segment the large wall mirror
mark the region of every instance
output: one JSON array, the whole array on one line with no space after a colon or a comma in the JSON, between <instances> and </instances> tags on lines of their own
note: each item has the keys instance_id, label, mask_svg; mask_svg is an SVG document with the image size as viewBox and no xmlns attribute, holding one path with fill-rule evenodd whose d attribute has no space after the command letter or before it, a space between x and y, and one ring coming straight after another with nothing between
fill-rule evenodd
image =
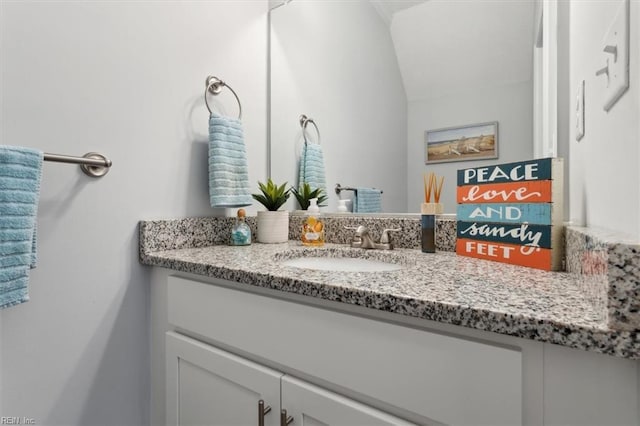
<instances>
[{"instance_id":1,"label":"large wall mirror","mask_svg":"<svg viewBox=\"0 0 640 426\"><path fill-rule=\"evenodd\" d=\"M455 213L456 171L461 168L533 159L535 133L543 132L542 119L534 114L541 98L536 47L541 45L541 2L535 0L505 1L482 0L464 1L436 0L387 1L383 0L335 1L294 0L275 4L270 13L270 176L277 181L297 185L298 161L304 138L299 118L303 113L314 120L320 133L329 199L327 211L336 211L338 196L334 191L335 183L350 187L369 187L382 189L382 212L417 213L423 200L423 173L433 172L446 178L441 200L447 213ZM498 122L498 158L425 164L425 135L426 131ZM318 142L315 128L307 127L309 143ZM351 198L351 193L343 190L341 198Z\"/></svg>"}]
</instances>

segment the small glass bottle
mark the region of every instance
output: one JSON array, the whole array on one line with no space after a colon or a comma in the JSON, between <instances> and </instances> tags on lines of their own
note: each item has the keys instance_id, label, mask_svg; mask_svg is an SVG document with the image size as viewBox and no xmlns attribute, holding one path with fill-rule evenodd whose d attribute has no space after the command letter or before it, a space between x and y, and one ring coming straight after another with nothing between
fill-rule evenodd
<instances>
[{"instance_id":1,"label":"small glass bottle","mask_svg":"<svg viewBox=\"0 0 640 426\"><path fill-rule=\"evenodd\" d=\"M237 246L250 245L251 243L251 231L245 220L246 213L244 209L238 209L237 214L236 223L232 229L231 236L231 245Z\"/></svg>"},{"instance_id":2,"label":"small glass bottle","mask_svg":"<svg viewBox=\"0 0 640 426\"><path fill-rule=\"evenodd\" d=\"M324 222L321 217L319 208L317 204L317 198L310 199L310 204L307 210L307 215L304 220L301 238L303 245L310 246L320 246L324 245L325 237Z\"/></svg>"}]
</instances>

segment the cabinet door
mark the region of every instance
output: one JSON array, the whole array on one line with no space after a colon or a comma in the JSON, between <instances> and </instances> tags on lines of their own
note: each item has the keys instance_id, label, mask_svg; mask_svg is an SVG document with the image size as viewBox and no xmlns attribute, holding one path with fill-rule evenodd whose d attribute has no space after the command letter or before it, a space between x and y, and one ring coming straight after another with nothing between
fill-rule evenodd
<instances>
[{"instance_id":1,"label":"cabinet door","mask_svg":"<svg viewBox=\"0 0 640 426\"><path fill-rule=\"evenodd\" d=\"M320 426L327 425L338 426L342 425L349 426L367 426L390 425L404 426L413 424L345 397L286 375L282 379L282 409L287 410L287 415L293 418L291 425L300 426Z\"/></svg>"},{"instance_id":2,"label":"cabinet door","mask_svg":"<svg viewBox=\"0 0 640 426\"><path fill-rule=\"evenodd\" d=\"M167 405L167 424L172 425L236 425L243 426L258 425L258 409L259 400L263 400L266 406L271 406L273 410L264 416L264 426L275 426L279 424L280 388L280 380L282 373L272 370L208 345L173 332L166 332L167 369L166 373Z\"/></svg>"}]
</instances>

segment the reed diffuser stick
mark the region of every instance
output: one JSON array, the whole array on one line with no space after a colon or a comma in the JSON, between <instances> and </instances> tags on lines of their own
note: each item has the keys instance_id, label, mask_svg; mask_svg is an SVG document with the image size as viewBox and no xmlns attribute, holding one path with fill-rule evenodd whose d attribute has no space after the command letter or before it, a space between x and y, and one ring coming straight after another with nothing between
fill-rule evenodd
<instances>
[{"instance_id":1,"label":"reed diffuser stick","mask_svg":"<svg viewBox=\"0 0 640 426\"><path fill-rule=\"evenodd\" d=\"M424 175L425 195L425 203L429 203L431 199L432 190L433 184L432 186L433 177L433 173L431 173L430 172L428 182L427 179L426 174Z\"/></svg>"},{"instance_id":2,"label":"reed diffuser stick","mask_svg":"<svg viewBox=\"0 0 640 426\"><path fill-rule=\"evenodd\" d=\"M426 173L423 173L424 194L424 198L426 204L428 198L427 181Z\"/></svg>"},{"instance_id":3,"label":"reed diffuser stick","mask_svg":"<svg viewBox=\"0 0 640 426\"><path fill-rule=\"evenodd\" d=\"M436 189L436 182L434 179L434 199L435 203L439 203L440 201L440 197L444 181L444 176L442 176L439 183Z\"/></svg>"},{"instance_id":4,"label":"reed diffuser stick","mask_svg":"<svg viewBox=\"0 0 640 426\"><path fill-rule=\"evenodd\" d=\"M443 207L440 202L444 181L444 176L438 177L434 172L430 172L427 178L427 173L423 172L424 196L424 202L421 207L422 214L442 214ZM433 203L432 200L432 194L433 196Z\"/></svg>"},{"instance_id":5,"label":"reed diffuser stick","mask_svg":"<svg viewBox=\"0 0 640 426\"><path fill-rule=\"evenodd\" d=\"M435 173L431 172L430 175L430 193L434 195L434 187L435 189L434 183L435 177ZM429 199L429 202L431 202L431 199Z\"/></svg>"},{"instance_id":6,"label":"reed diffuser stick","mask_svg":"<svg viewBox=\"0 0 640 426\"><path fill-rule=\"evenodd\" d=\"M428 179L426 173L423 173L424 191L424 203L431 203L431 195L433 194L435 203L439 203L444 181L444 176L439 178L432 172L430 172Z\"/></svg>"}]
</instances>

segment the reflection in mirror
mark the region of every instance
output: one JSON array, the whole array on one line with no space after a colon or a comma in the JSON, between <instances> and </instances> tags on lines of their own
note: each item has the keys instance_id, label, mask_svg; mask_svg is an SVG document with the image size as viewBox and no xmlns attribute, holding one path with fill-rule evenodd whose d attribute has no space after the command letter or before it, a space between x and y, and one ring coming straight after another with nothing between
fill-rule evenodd
<instances>
[{"instance_id":1,"label":"reflection in mirror","mask_svg":"<svg viewBox=\"0 0 640 426\"><path fill-rule=\"evenodd\" d=\"M433 172L445 178L442 200L446 213L455 213L456 171L462 168L530 159L533 155L533 65L535 0L514 2L485 0L463 1L440 0L420 1L311 1L293 0L271 10L270 58L271 176L275 181L297 185L299 157L304 138L298 121L301 113L312 117L320 130L329 200L327 211L336 211L338 197L332 188L339 182L344 186L383 189L382 212L419 212L423 196L423 173ZM425 133L431 130L465 126L498 121L500 147L498 159L425 164ZM314 141L315 133L309 132L307 139ZM349 198L351 193L343 191L340 197ZM289 209L299 208L291 203Z\"/></svg>"}]
</instances>

